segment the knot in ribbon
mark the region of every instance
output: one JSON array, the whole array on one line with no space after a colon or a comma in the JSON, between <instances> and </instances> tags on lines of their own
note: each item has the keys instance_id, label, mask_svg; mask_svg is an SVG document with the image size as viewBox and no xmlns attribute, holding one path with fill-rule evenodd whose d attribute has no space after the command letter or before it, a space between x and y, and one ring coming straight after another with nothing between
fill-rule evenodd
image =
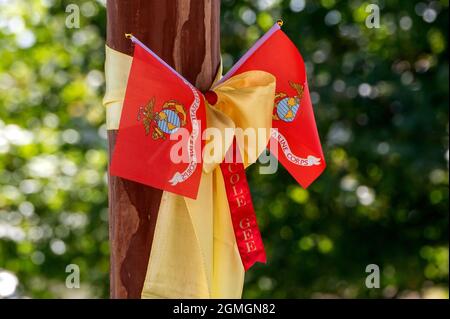
<instances>
[{"instance_id":1,"label":"knot in ribbon","mask_svg":"<svg viewBox=\"0 0 450 319\"><path fill-rule=\"evenodd\" d=\"M243 160L245 168L255 162L259 156L265 149L270 138L276 81L275 77L269 73L262 71L248 71L232 77L216 86L204 94L207 103L206 116L207 128L215 130L206 133L206 142L203 154L203 169L205 173L211 172L218 164L222 163L235 138ZM244 137L245 133L255 134L254 143L245 143Z\"/></svg>"}]
</instances>

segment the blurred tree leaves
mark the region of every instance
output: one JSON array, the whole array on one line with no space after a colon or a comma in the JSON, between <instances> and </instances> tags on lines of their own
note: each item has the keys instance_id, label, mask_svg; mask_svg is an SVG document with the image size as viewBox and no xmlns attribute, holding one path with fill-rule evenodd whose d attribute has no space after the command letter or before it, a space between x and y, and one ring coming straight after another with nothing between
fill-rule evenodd
<instances>
[{"instance_id":1,"label":"blurred tree leaves","mask_svg":"<svg viewBox=\"0 0 450 319\"><path fill-rule=\"evenodd\" d=\"M387 297L448 297L448 1L372 1L380 6L381 24L379 30L365 27L367 1L313 0L222 0L222 45L224 66L227 70L280 16L285 20L284 30L300 49L306 62L316 118L328 163L327 171L307 190L301 189L281 167L276 175L260 175L257 166L251 168L248 174L269 261L267 266L259 265L247 273L244 297ZM106 167L106 131L101 100L104 89L103 65L106 17L103 1L19 0L0 0L0 267L16 274L20 281L20 294L32 297L108 297L108 241ZM382 273L381 289L367 289L364 284L366 264L379 264ZM71 262L81 267L81 290L65 289L65 268ZM65 28L65 7L71 3L79 5L81 14L80 29Z\"/></svg>"},{"instance_id":2,"label":"blurred tree leaves","mask_svg":"<svg viewBox=\"0 0 450 319\"><path fill-rule=\"evenodd\" d=\"M301 0L279 1L223 1L222 46L225 52L225 66L230 67L236 60L280 16L285 22L283 28L301 51L307 66L312 98L328 164L325 174L307 190L302 190L282 168L276 175L260 175L256 166L250 170L250 181L268 255L269 264L248 273L245 297L370 297L447 296L448 278L448 61L447 54L448 1L373 1L380 6L381 24L379 29L368 29L365 24L367 1L305 1ZM382 274L382 289L367 289L364 284L366 264L379 264Z\"/></svg>"},{"instance_id":3,"label":"blurred tree leaves","mask_svg":"<svg viewBox=\"0 0 450 319\"><path fill-rule=\"evenodd\" d=\"M103 67L104 58L105 10L103 4L90 1L78 2L81 9L81 29L69 29L65 27L67 1L0 1L0 44L1 48L0 71L0 236L0 267L16 273L21 283L23 295L36 297L108 296L109 247L108 242L106 168L107 161L104 119L104 112L101 101L104 88ZM81 269L82 291L65 289L66 264L77 263Z\"/></svg>"}]
</instances>

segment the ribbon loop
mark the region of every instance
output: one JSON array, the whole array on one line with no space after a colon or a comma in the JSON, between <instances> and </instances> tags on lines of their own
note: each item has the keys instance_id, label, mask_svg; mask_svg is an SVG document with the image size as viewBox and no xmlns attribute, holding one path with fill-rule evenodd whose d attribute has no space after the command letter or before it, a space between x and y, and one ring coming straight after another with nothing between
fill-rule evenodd
<instances>
[{"instance_id":1,"label":"ribbon loop","mask_svg":"<svg viewBox=\"0 0 450 319\"><path fill-rule=\"evenodd\" d=\"M248 71L235 76L216 86L210 91L205 93L205 98L207 102L207 126L218 131L212 138L206 140L203 162L203 168L206 173L210 172L222 162L233 141L233 137L235 136L243 158L244 166L247 167L256 161L259 156L265 149L270 137L270 132L272 125L272 116L274 104L276 80L272 74L262 71ZM255 137L254 143L245 143L245 134L252 130ZM219 141L212 139L221 139Z\"/></svg>"}]
</instances>

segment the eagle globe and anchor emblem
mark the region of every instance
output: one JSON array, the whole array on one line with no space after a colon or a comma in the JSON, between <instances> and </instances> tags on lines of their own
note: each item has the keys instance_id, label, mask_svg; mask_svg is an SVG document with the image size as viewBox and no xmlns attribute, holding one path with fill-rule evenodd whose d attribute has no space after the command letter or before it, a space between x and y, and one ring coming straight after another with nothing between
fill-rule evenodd
<instances>
[{"instance_id":1,"label":"eagle globe and anchor emblem","mask_svg":"<svg viewBox=\"0 0 450 319\"><path fill-rule=\"evenodd\" d=\"M142 122L145 128L145 134L147 135L151 134L154 140L160 139L165 140L166 136L177 132L182 127L186 125L186 112L183 105L175 100L170 100L164 103L160 111L154 111L155 103L155 97L153 97L146 105L139 108L137 120Z\"/></svg>"},{"instance_id":2,"label":"eagle globe and anchor emblem","mask_svg":"<svg viewBox=\"0 0 450 319\"><path fill-rule=\"evenodd\" d=\"M285 93L281 92L275 95L275 107L274 105L275 111L273 117L274 120L281 120L285 122L292 122L295 118L298 111L300 107L300 102L303 96L304 89L303 85L290 81L289 82L290 86L297 91L297 96L289 96Z\"/></svg>"}]
</instances>

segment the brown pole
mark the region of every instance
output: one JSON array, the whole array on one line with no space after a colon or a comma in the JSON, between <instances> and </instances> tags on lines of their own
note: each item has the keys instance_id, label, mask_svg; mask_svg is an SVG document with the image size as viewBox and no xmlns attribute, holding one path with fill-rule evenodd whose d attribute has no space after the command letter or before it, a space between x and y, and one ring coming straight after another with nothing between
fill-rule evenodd
<instances>
[{"instance_id":1,"label":"brown pole","mask_svg":"<svg viewBox=\"0 0 450 319\"><path fill-rule=\"evenodd\" d=\"M133 51L131 42L124 37L125 32L133 34L202 91L208 90L220 65L220 0L107 0L107 45L111 48L131 56ZM139 298L143 287L162 191L137 183L109 175L109 206L111 254L110 259L110 298ZM108 133L110 159L114 148L117 132L111 129Z\"/></svg>"}]
</instances>

